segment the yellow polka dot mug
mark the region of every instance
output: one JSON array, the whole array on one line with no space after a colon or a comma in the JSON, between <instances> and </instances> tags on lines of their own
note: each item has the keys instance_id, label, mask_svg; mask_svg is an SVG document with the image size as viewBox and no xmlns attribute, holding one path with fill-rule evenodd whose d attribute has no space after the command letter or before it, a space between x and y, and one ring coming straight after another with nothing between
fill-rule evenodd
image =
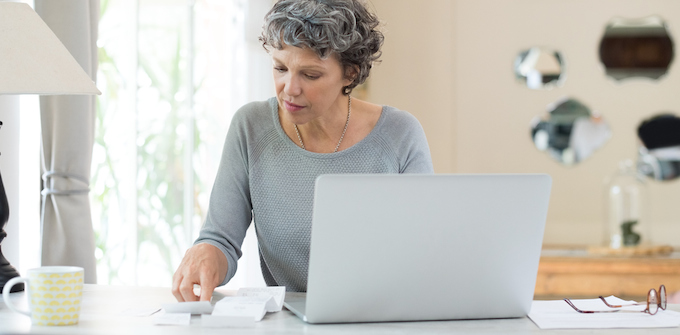
<instances>
[{"instance_id":1,"label":"yellow polka dot mug","mask_svg":"<svg viewBox=\"0 0 680 335\"><path fill-rule=\"evenodd\" d=\"M9 280L2 291L4 301L8 308L16 312L30 316L33 325L55 326L64 325L73 325L78 323L81 306L84 268L67 266L46 266L28 270L26 277L16 277ZM10 297L10 288L19 282L25 282L30 311L23 311L14 306Z\"/></svg>"}]
</instances>

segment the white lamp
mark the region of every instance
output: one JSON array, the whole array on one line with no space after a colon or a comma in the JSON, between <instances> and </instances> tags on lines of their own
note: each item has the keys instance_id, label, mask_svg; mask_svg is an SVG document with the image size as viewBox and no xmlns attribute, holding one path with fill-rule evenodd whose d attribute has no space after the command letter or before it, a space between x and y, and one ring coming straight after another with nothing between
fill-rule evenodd
<instances>
[{"instance_id":1,"label":"white lamp","mask_svg":"<svg viewBox=\"0 0 680 335\"><path fill-rule=\"evenodd\" d=\"M0 94L35 94L46 95L101 94L91 79L46 24L30 6L24 3L10 2L0 2ZM9 206L0 174L0 292L9 279L18 275L17 271L6 259L2 254L1 245L6 235L4 228L9 216ZM15 285L15 291L23 289L21 285Z\"/></svg>"}]
</instances>

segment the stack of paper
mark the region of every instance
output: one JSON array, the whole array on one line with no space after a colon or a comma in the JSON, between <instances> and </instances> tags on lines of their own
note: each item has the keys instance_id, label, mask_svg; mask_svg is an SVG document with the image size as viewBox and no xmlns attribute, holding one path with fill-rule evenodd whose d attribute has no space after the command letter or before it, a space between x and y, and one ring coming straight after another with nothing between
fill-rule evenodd
<instances>
[{"instance_id":1,"label":"stack of paper","mask_svg":"<svg viewBox=\"0 0 680 335\"><path fill-rule=\"evenodd\" d=\"M200 314L202 327L250 327L262 319L267 312L278 312L282 310L285 294L285 287L245 288L239 289L236 296L230 297L225 297L213 306L208 301L192 302L180 302L163 305L163 312L155 316L154 321L156 325L190 325L191 314Z\"/></svg>"},{"instance_id":2,"label":"stack of paper","mask_svg":"<svg viewBox=\"0 0 680 335\"><path fill-rule=\"evenodd\" d=\"M540 329L593 329L616 328L664 328L680 326L680 313L673 311L660 309L655 315L640 312L645 309L647 305L634 306L622 308L620 312L608 313L579 313L562 300L554 301L534 301L530 312L528 316ZM600 299L576 299L571 301L578 309L592 311L605 311L618 310L607 307ZM634 301L626 301L613 296L606 298L607 302L616 305L623 305L635 303Z\"/></svg>"},{"instance_id":3,"label":"stack of paper","mask_svg":"<svg viewBox=\"0 0 680 335\"><path fill-rule=\"evenodd\" d=\"M283 302L285 294L285 287L268 287L264 288L240 288L235 297L226 297L216 303L211 315L202 315L202 325L205 327L220 327L237 326L241 327L251 325L261 320L267 312L278 312L282 310Z\"/></svg>"},{"instance_id":4,"label":"stack of paper","mask_svg":"<svg viewBox=\"0 0 680 335\"><path fill-rule=\"evenodd\" d=\"M163 304L162 309L167 313L176 313L199 314L208 314L213 312L213 306L207 301L196 301L192 302L181 302L175 303Z\"/></svg>"}]
</instances>

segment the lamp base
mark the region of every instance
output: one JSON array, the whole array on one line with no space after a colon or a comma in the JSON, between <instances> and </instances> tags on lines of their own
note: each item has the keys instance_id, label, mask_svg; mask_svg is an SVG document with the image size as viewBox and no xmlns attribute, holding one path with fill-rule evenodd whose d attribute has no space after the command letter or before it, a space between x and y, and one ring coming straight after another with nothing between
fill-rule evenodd
<instances>
[{"instance_id":1,"label":"lamp base","mask_svg":"<svg viewBox=\"0 0 680 335\"><path fill-rule=\"evenodd\" d=\"M19 274L13 266L9 263L0 250L0 292L2 292L6 283L12 278L20 276ZM14 285L10 291L10 292L14 293L15 292L19 292L24 290L24 283L19 283Z\"/></svg>"}]
</instances>

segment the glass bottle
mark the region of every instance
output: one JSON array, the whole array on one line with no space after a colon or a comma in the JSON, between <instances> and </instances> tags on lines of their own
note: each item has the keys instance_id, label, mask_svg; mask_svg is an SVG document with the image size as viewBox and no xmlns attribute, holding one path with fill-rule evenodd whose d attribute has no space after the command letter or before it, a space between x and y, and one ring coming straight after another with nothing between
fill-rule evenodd
<instances>
[{"instance_id":1,"label":"glass bottle","mask_svg":"<svg viewBox=\"0 0 680 335\"><path fill-rule=\"evenodd\" d=\"M606 211L605 244L611 248L616 249L624 247L634 247L642 245L651 245L651 230L648 223L644 219L646 208L646 186L642 175L638 173L631 159L620 162L618 171L608 179L606 193Z\"/></svg>"}]
</instances>

